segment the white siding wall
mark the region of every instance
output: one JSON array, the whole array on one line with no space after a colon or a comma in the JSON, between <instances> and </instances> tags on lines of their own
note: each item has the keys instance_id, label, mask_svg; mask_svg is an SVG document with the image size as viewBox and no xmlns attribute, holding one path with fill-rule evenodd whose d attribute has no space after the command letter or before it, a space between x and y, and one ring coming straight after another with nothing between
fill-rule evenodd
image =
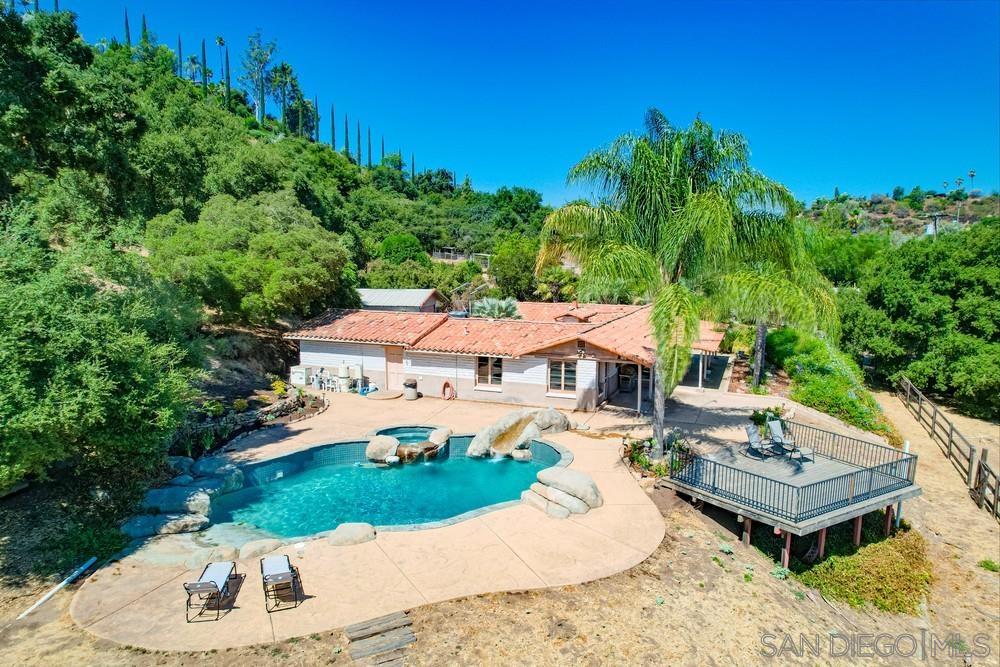
<instances>
[{"instance_id":1,"label":"white siding wall","mask_svg":"<svg viewBox=\"0 0 1000 667\"><path fill-rule=\"evenodd\" d=\"M516 359L503 359L503 382L545 386L547 382L547 359L529 356Z\"/></svg>"},{"instance_id":2,"label":"white siding wall","mask_svg":"<svg viewBox=\"0 0 1000 667\"><path fill-rule=\"evenodd\" d=\"M453 379L473 379L475 371L475 358L456 355L421 353L407 350L404 354L404 369L407 376L419 378L425 376Z\"/></svg>"},{"instance_id":3,"label":"white siding wall","mask_svg":"<svg viewBox=\"0 0 1000 667\"><path fill-rule=\"evenodd\" d=\"M577 363L577 389L576 393L578 406L584 409L591 410L596 406L598 397L597 374L597 362L593 360L579 360Z\"/></svg>"},{"instance_id":4,"label":"white siding wall","mask_svg":"<svg viewBox=\"0 0 1000 667\"><path fill-rule=\"evenodd\" d=\"M300 364L317 368L325 368L333 374L343 362L349 365L361 365L366 375L372 373L385 374L385 358L383 346L377 345L301 340L300 345Z\"/></svg>"}]
</instances>

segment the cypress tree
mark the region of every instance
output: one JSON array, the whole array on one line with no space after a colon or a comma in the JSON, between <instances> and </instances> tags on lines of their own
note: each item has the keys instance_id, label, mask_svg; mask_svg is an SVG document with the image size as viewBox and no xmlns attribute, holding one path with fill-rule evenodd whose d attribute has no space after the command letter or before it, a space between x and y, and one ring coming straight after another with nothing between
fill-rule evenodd
<instances>
[{"instance_id":1,"label":"cypress tree","mask_svg":"<svg viewBox=\"0 0 1000 667\"><path fill-rule=\"evenodd\" d=\"M381 143L380 164L384 161L385 150L385 146L384 135L382 135L381 139Z\"/></svg>"},{"instance_id":2,"label":"cypress tree","mask_svg":"<svg viewBox=\"0 0 1000 667\"><path fill-rule=\"evenodd\" d=\"M333 150L336 151L336 122L335 105L331 104L331 114L330 118L331 132L331 140L330 144Z\"/></svg>"},{"instance_id":3,"label":"cypress tree","mask_svg":"<svg viewBox=\"0 0 1000 667\"><path fill-rule=\"evenodd\" d=\"M178 35L177 42L177 76L183 78L183 63L182 44L180 35Z\"/></svg>"},{"instance_id":4,"label":"cypress tree","mask_svg":"<svg viewBox=\"0 0 1000 667\"><path fill-rule=\"evenodd\" d=\"M225 46L225 61L224 65L225 69L225 105L227 110L230 110L231 86L230 68L229 59L229 52L228 45Z\"/></svg>"},{"instance_id":5,"label":"cypress tree","mask_svg":"<svg viewBox=\"0 0 1000 667\"><path fill-rule=\"evenodd\" d=\"M362 154L361 144L360 121L357 121L357 132L356 136L357 138L356 151L357 159L357 163L360 168L361 164Z\"/></svg>"},{"instance_id":6,"label":"cypress tree","mask_svg":"<svg viewBox=\"0 0 1000 667\"><path fill-rule=\"evenodd\" d=\"M127 8L124 11L124 17L125 39L126 45L131 49L131 42L130 29Z\"/></svg>"},{"instance_id":7,"label":"cypress tree","mask_svg":"<svg viewBox=\"0 0 1000 667\"><path fill-rule=\"evenodd\" d=\"M314 139L317 143L319 142L320 130L319 126L318 97L314 97L314 105L313 109L314 113L314 133L315 137Z\"/></svg>"},{"instance_id":8,"label":"cypress tree","mask_svg":"<svg viewBox=\"0 0 1000 667\"><path fill-rule=\"evenodd\" d=\"M372 167L372 159L371 136L371 131L370 126L367 129L367 141L368 153L367 166L370 170Z\"/></svg>"},{"instance_id":9,"label":"cypress tree","mask_svg":"<svg viewBox=\"0 0 1000 667\"><path fill-rule=\"evenodd\" d=\"M140 44L149 43L149 38L146 20L144 13L141 16L141 39Z\"/></svg>"},{"instance_id":10,"label":"cypress tree","mask_svg":"<svg viewBox=\"0 0 1000 667\"><path fill-rule=\"evenodd\" d=\"M410 171L411 181L415 180L415 158L413 153L411 151L411 169Z\"/></svg>"},{"instance_id":11,"label":"cypress tree","mask_svg":"<svg viewBox=\"0 0 1000 667\"><path fill-rule=\"evenodd\" d=\"M33 10L35 14L38 14L40 10L39 7L39 0L34 0Z\"/></svg>"},{"instance_id":12,"label":"cypress tree","mask_svg":"<svg viewBox=\"0 0 1000 667\"><path fill-rule=\"evenodd\" d=\"M305 137L303 119L303 114L304 100L300 99L298 109L298 133L300 137Z\"/></svg>"},{"instance_id":13,"label":"cypress tree","mask_svg":"<svg viewBox=\"0 0 1000 667\"><path fill-rule=\"evenodd\" d=\"M344 152L346 157L350 158L349 133L349 123L348 116L345 112L344 123L344 133L345 141Z\"/></svg>"},{"instance_id":14,"label":"cypress tree","mask_svg":"<svg viewBox=\"0 0 1000 667\"><path fill-rule=\"evenodd\" d=\"M59 0L54 0L54 10L56 13L60 13ZM11 5L12 9L14 5L14 4L13 0L12 0Z\"/></svg>"},{"instance_id":15,"label":"cypress tree","mask_svg":"<svg viewBox=\"0 0 1000 667\"><path fill-rule=\"evenodd\" d=\"M206 45L205 39L202 39L201 48L202 53L201 58L201 63L202 87L203 97L207 97L208 92L207 83L207 68Z\"/></svg>"}]
</instances>

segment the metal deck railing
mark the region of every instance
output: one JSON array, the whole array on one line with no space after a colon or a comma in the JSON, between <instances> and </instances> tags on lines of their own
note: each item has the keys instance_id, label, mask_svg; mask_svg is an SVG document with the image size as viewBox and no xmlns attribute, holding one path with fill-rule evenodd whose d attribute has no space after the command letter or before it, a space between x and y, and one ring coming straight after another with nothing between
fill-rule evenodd
<instances>
[{"instance_id":1,"label":"metal deck railing","mask_svg":"<svg viewBox=\"0 0 1000 667\"><path fill-rule=\"evenodd\" d=\"M812 448L815 456L821 456L846 464L855 469L804 485L795 485L780 480L778 470L773 478L689 452L670 452L670 478L678 483L698 489L741 506L797 523L910 486L914 483L917 457L899 450L792 422L786 422L790 434L798 446Z\"/></svg>"}]
</instances>

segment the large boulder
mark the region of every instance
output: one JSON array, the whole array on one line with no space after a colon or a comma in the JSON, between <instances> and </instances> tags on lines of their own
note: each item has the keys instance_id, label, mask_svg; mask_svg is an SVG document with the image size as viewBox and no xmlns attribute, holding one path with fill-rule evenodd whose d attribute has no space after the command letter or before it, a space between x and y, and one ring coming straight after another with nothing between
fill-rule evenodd
<instances>
[{"instance_id":1,"label":"large boulder","mask_svg":"<svg viewBox=\"0 0 1000 667\"><path fill-rule=\"evenodd\" d=\"M590 507L586 502L557 488L548 486L539 482L536 482L531 484L531 490L547 500L556 504L564 507L572 513L577 514L583 514L589 511Z\"/></svg>"},{"instance_id":2,"label":"large boulder","mask_svg":"<svg viewBox=\"0 0 1000 667\"><path fill-rule=\"evenodd\" d=\"M438 428L433 430L429 433L427 438L430 442L440 446L441 445L445 445L452 434L452 430L448 428Z\"/></svg>"},{"instance_id":3,"label":"large boulder","mask_svg":"<svg viewBox=\"0 0 1000 667\"><path fill-rule=\"evenodd\" d=\"M552 467L541 470L537 474L538 481L548 486L553 487L582 500L591 508L600 507L603 503L603 499L593 479L588 475L582 472L562 467Z\"/></svg>"},{"instance_id":4,"label":"large boulder","mask_svg":"<svg viewBox=\"0 0 1000 667\"><path fill-rule=\"evenodd\" d=\"M169 484L173 486L187 486L193 483L194 479L191 475L187 474L181 474L169 480Z\"/></svg>"},{"instance_id":5,"label":"large boulder","mask_svg":"<svg viewBox=\"0 0 1000 667\"><path fill-rule=\"evenodd\" d=\"M557 433L569 429L570 421L562 413L552 408L543 409L525 409L510 412L493 424L480 431L471 441L467 451L467 456L482 457L492 454L504 456L509 455L516 450L529 448L532 440L539 438L544 433Z\"/></svg>"},{"instance_id":6,"label":"large boulder","mask_svg":"<svg viewBox=\"0 0 1000 667\"><path fill-rule=\"evenodd\" d=\"M238 467L230 464L217 469L214 476L222 480L222 486L216 491L220 494L229 493L243 488L244 484L244 472Z\"/></svg>"},{"instance_id":7,"label":"large boulder","mask_svg":"<svg viewBox=\"0 0 1000 667\"><path fill-rule=\"evenodd\" d=\"M542 432L549 433L556 433L563 432L571 428L571 422L564 414L553 408L545 408L537 411L534 417L534 422Z\"/></svg>"},{"instance_id":8,"label":"large boulder","mask_svg":"<svg viewBox=\"0 0 1000 667\"><path fill-rule=\"evenodd\" d=\"M531 442L541 437L541 431L537 424L533 422L531 422L524 427L515 445L514 450L508 453L512 455L513 451L530 449Z\"/></svg>"},{"instance_id":9,"label":"large boulder","mask_svg":"<svg viewBox=\"0 0 1000 667\"><path fill-rule=\"evenodd\" d=\"M192 513L208 515L210 507L210 496L203 491L190 487L167 487L149 490L146 495L143 502L143 509L152 510L162 514L179 512L186 513Z\"/></svg>"},{"instance_id":10,"label":"large boulder","mask_svg":"<svg viewBox=\"0 0 1000 667\"><path fill-rule=\"evenodd\" d=\"M551 502L531 490L524 490L521 495L521 500L526 504L542 511L554 518L564 519L570 517L570 511L564 507Z\"/></svg>"},{"instance_id":11,"label":"large boulder","mask_svg":"<svg viewBox=\"0 0 1000 667\"><path fill-rule=\"evenodd\" d=\"M167 459L168 465L178 474L188 474L194 462L193 458L185 456L169 456Z\"/></svg>"},{"instance_id":12,"label":"large boulder","mask_svg":"<svg viewBox=\"0 0 1000 667\"><path fill-rule=\"evenodd\" d=\"M399 443L398 439L394 437L385 435L376 435L370 439L365 451L366 458L370 461L379 462L384 462L388 456L398 455L397 450Z\"/></svg>"},{"instance_id":13,"label":"large boulder","mask_svg":"<svg viewBox=\"0 0 1000 667\"><path fill-rule=\"evenodd\" d=\"M188 513L180 514L139 515L130 518L122 525L121 529L124 534L131 538L141 538L159 535L199 531L209 524L209 518L203 514Z\"/></svg>"},{"instance_id":14,"label":"large boulder","mask_svg":"<svg viewBox=\"0 0 1000 667\"><path fill-rule=\"evenodd\" d=\"M528 425L533 423L534 410L521 410L508 413L493 424L486 427L474 436L467 450L467 456L476 457L484 457L493 452L504 456L517 448L522 441L522 432Z\"/></svg>"},{"instance_id":15,"label":"large boulder","mask_svg":"<svg viewBox=\"0 0 1000 667\"><path fill-rule=\"evenodd\" d=\"M533 457L532 453L530 449L517 449L511 452L511 458L517 461L526 462L531 461Z\"/></svg>"},{"instance_id":16,"label":"large boulder","mask_svg":"<svg viewBox=\"0 0 1000 667\"><path fill-rule=\"evenodd\" d=\"M402 463L409 463L415 461L423 455L423 449L415 445L405 444L398 446L395 452L396 455Z\"/></svg>"},{"instance_id":17,"label":"large boulder","mask_svg":"<svg viewBox=\"0 0 1000 667\"><path fill-rule=\"evenodd\" d=\"M424 460L430 460L437 457L441 447L442 446L429 440L417 444L416 446L421 449L421 454Z\"/></svg>"},{"instance_id":18,"label":"large boulder","mask_svg":"<svg viewBox=\"0 0 1000 667\"><path fill-rule=\"evenodd\" d=\"M266 538L246 542L239 550L239 558L242 559L256 558L274 551L281 547L282 543L276 539Z\"/></svg>"},{"instance_id":19,"label":"large boulder","mask_svg":"<svg viewBox=\"0 0 1000 667\"><path fill-rule=\"evenodd\" d=\"M328 543L334 546L345 546L352 545L374 540L376 535L375 529L371 524L365 523L342 523L335 529L327 534L326 538Z\"/></svg>"},{"instance_id":20,"label":"large boulder","mask_svg":"<svg viewBox=\"0 0 1000 667\"><path fill-rule=\"evenodd\" d=\"M225 457L208 456L201 458L193 463L189 471L194 477L211 476L216 475L221 468L232 465Z\"/></svg>"}]
</instances>

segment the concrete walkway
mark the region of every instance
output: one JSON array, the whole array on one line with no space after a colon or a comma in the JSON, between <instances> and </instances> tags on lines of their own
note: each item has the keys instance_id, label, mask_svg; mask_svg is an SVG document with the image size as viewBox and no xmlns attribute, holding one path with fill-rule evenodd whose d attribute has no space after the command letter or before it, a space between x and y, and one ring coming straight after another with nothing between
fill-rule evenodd
<instances>
[{"instance_id":1,"label":"concrete walkway","mask_svg":"<svg viewBox=\"0 0 1000 667\"><path fill-rule=\"evenodd\" d=\"M207 650L269 642L328 630L415 606L481 593L532 589L585 582L617 573L641 562L660 545L665 529L661 515L619 458L620 437L599 434L614 431L619 416L579 412L571 417L591 424L594 433L567 432L547 438L569 449L575 457L571 467L591 474L604 496L604 507L560 521L522 504L505 508L445 527L423 530L379 533L373 542L337 548L320 539L308 541L300 557L292 547L281 548L300 570L307 599L298 608L266 614L257 559L238 562L238 571L245 576L232 609L219 621L185 623L183 582L196 579L202 567L189 561L187 565L160 564L153 555L157 543L170 541L174 536L159 538L130 556L106 566L90 577L73 599L70 609L73 619L90 633L119 643L155 650ZM474 432L511 410L511 406L424 398L415 402L367 400L350 394L331 394L331 409L311 420L264 430L240 441L237 450L228 454L234 461L247 462L281 455L317 444L362 436L373 428L394 424L437 424L461 432ZM184 542L175 540L173 548L184 549Z\"/></svg>"}]
</instances>

